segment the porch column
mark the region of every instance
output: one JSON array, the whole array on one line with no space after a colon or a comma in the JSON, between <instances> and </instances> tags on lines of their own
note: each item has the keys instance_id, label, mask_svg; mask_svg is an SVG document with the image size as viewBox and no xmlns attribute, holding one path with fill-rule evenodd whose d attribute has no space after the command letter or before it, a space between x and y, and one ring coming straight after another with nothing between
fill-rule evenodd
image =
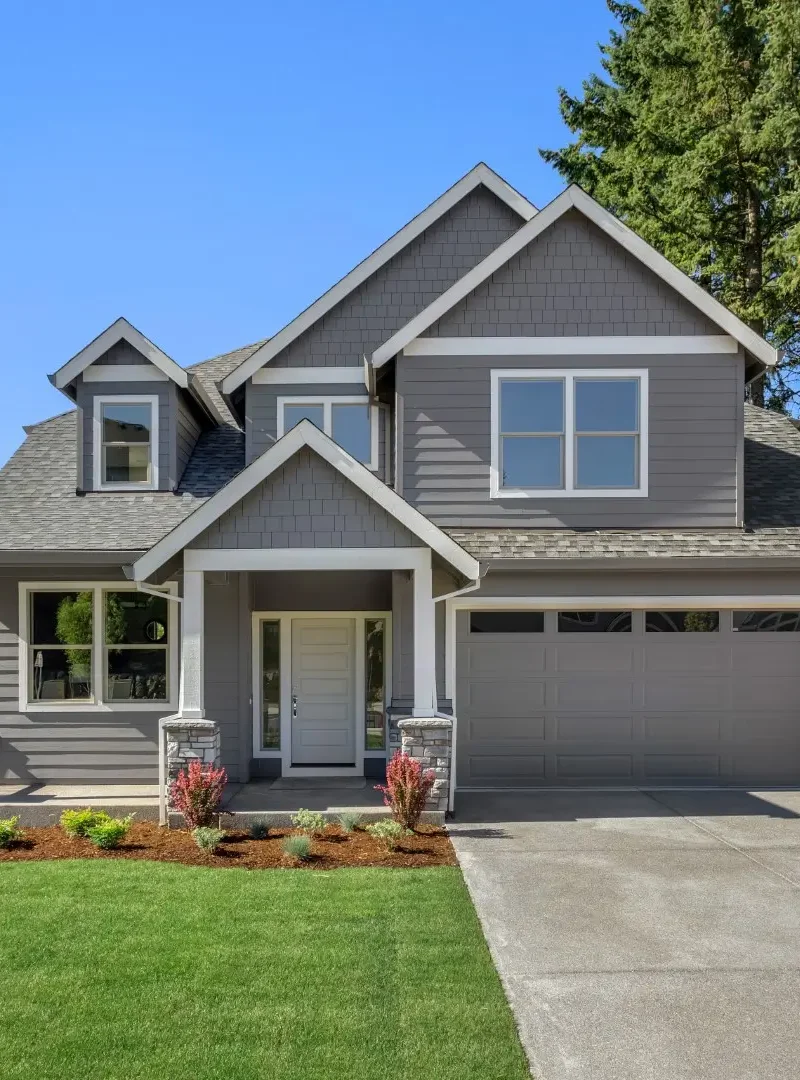
<instances>
[{"instance_id":1,"label":"porch column","mask_svg":"<svg viewBox=\"0 0 800 1080\"><path fill-rule=\"evenodd\" d=\"M201 719L205 717L204 706L204 571L188 570L184 572L182 616L179 716L188 719Z\"/></svg>"},{"instance_id":2,"label":"porch column","mask_svg":"<svg viewBox=\"0 0 800 1080\"><path fill-rule=\"evenodd\" d=\"M414 696L413 717L431 717L437 710L436 676L435 607L433 596L433 587L430 549L421 549L420 560L413 572L414 644Z\"/></svg>"}]
</instances>

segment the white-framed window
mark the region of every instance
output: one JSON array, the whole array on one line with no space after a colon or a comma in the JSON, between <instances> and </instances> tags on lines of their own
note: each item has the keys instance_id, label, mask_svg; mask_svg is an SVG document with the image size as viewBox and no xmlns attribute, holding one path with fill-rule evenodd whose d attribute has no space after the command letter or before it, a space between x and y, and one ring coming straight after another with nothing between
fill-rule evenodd
<instances>
[{"instance_id":1,"label":"white-framed window","mask_svg":"<svg viewBox=\"0 0 800 1080\"><path fill-rule=\"evenodd\" d=\"M358 396L326 396L279 397L277 401L277 436L281 437L304 419L308 419L353 457L373 471L378 469L378 409L364 395Z\"/></svg>"},{"instance_id":2,"label":"white-framed window","mask_svg":"<svg viewBox=\"0 0 800 1080\"><path fill-rule=\"evenodd\" d=\"M178 671L177 603L166 596L175 594L175 585L164 586L164 596L141 591L124 583L66 582L32 582L19 585L19 702L21 711L159 711L165 714L176 707Z\"/></svg>"},{"instance_id":3,"label":"white-framed window","mask_svg":"<svg viewBox=\"0 0 800 1080\"><path fill-rule=\"evenodd\" d=\"M104 395L94 397L94 446L94 490L152 490L158 488L158 397L146 395Z\"/></svg>"},{"instance_id":4,"label":"white-framed window","mask_svg":"<svg viewBox=\"0 0 800 1080\"><path fill-rule=\"evenodd\" d=\"M492 498L646 496L648 484L648 371L643 369L613 369L537 370L514 369L491 371L491 438L490 493Z\"/></svg>"}]
</instances>

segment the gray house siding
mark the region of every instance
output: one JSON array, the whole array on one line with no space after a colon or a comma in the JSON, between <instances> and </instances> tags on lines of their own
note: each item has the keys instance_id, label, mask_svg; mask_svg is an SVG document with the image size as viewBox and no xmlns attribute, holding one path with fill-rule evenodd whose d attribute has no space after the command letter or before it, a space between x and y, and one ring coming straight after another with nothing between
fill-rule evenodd
<instances>
[{"instance_id":1,"label":"gray house siding","mask_svg":"<svg viewBox=\"0 0 800 1080\"><path fill-rule=\"evenodd\" d=\"M392 580L390 571L289 571L285 572L261 572L252 574L254 611L392 611Z\"/></svg>"},{"instance_id":2,"label":"gray house siding","mask_svg":"<svg viewBox=\"0 0 800 1080\"><path fill-rule=\"evenodd\" d=\"M368 547L399 547L422 546L420 541L330 465L309 449L302 449L191 543L192 548Z\"/></svg>"},{"instance_id":3,"label":"gray house siding","mask_svg":"<svg viewBox=\"0 0 800 1080\"><path fill-rule=\"evenodd\" d=\"M121 339L112 346L93 363L104 366L148 366L151 362L145 357L130 343L126 339Z\"/></svg>"},{"instance_id":4,"label":"gray house siding","mask_svg":"<svg viewBox=\"0 0 800 1080\"><path fill-rule=\"evenodd\" d=\"M182 399L177 387L173 386L175 401L175 426L176 464L172 479L172 486L177 488L193 450L201 433L201 426L189 408Z\"/></svg>"},{"instance_id":5,"label":"gray house siding","mask_svg":"<svg viewBox=\"0 0 800 1080\"><path fill-rule=\"evenodd\" d=\"M251 741L249 734L250 668L250 617L246 591L243 599L241 585L247 586L246 575L233 573L224 575L208 574L205 589L205 714L220 725L220 752L221 762L233 782L245 779L243 763L249 761ZM240 583L240 576L246 580Z\"/></svg>"}]
</instances>

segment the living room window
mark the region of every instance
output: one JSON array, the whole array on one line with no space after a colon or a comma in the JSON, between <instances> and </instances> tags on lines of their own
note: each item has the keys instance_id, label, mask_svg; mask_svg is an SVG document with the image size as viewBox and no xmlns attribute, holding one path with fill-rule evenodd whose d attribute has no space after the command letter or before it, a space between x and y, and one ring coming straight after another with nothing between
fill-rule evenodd
<instances>
[{"instance_id":1,"label":"living room window","mask_svg":"<svg viewBox=\"0 0 800 1080\"><path fill-rule=\"evenodd\" d=\"M279 439L304 419L308 419L353 457L371 470L378 469L378 410L364 396L338 397L283 397L278 399L278 419L277 432Z\"/></svg>"},{"instance_id":2,"label":"living room window","mask_svg":"<svg viewBox=\"0 0 800 1080\"><path fill-rule=\"evenodd\" d=\"M149 490L158 488L158 398L153 396L114 395L94 398L94 490Z\"/></svg>"},{"instance_id":3,"label":"living room window","mask_svg":"<svg viewBox=\"0 0 800 1080\"><path fill-rule=\"evenodd\" d=\"M622 370L528 371L516 369L492 372L491 403L491 497L500 498L559 496L581 497L642 496L647 495L647 371Z\"/></svg>"}]
</instances>

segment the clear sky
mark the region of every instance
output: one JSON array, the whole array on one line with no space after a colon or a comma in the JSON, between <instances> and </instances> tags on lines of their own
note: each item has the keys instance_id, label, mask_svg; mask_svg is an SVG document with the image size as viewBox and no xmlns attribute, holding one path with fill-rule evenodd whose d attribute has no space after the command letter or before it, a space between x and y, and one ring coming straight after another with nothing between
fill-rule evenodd
<instances>
[{"instance_id":1,"label":"clear sky","mask_svg":"<svg viewBox=\"0 0 800 1080\"><path fill-rule=\"evenodd\" d=\"M603 0L511 0L494 4L474 0L371 2L140 0L131 3L39 0L4 5L0 22L0 441L0 463L23 441L22 427L70 407L45 378L122 314L180 364L189 364L271 335L481 159L541 206L563 187L559 177L538 158L537 148L563 145L567 137L556 106L558 85L574 91L598 62L598 46L614 23Z\"/></svg>"}]
</instances>

